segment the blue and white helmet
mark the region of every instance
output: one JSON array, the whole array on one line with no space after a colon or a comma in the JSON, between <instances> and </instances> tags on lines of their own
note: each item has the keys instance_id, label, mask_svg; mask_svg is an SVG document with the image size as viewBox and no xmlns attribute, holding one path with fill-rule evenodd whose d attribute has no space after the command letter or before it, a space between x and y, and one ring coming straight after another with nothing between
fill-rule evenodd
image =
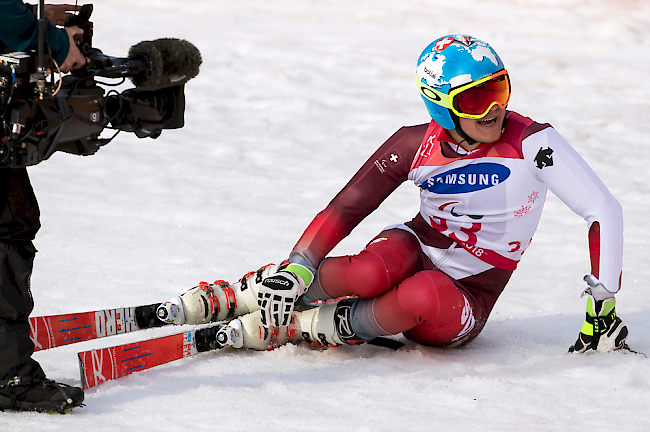
<instances>
[{"instance_id":1,"label":"blue and white helmet","mask_svg":"<svg viewBox=\"0 0 650 432\"><path fill-rule=\"evenodd\" d=\"M504 64L491 46L483 41L468 35L457 34L445 36L436 40L426 47L420 56L417 64L416 73L418 84L422 83L444 94L448 94L452 89L486 77L504 69ZM455 114L449 109L436 103L432 100L421 95L427 109L433 120L445 129L451 130L457 128L454 120Z\"/></svg>"}]
</instances>

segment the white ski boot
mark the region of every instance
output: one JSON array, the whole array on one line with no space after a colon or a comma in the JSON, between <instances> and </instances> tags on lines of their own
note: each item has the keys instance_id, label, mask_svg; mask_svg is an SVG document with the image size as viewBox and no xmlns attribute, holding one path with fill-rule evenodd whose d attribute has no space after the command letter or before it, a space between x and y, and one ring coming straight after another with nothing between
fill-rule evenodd
<instances>
[{"instance_id":1,"label":"white ski boot","mask_svg":"<svg viewBox=\"0 0 650 432\"><path fill-rule=\"evenodd\" d=\"M178 325L187 324L195 325L224 320L259 310L258 300L257 300L259 288L264 278L277 271L278 265L270 264L254 272L248 273L237 282L232 285L225 281L219 280L211 284L204 282L180 295L160 305L157 310L157 315L160 320Z\"/></svg>"},{"instance_id":2,"label":"white ski boot","mask_svg":"<svg viewBox=\"0 0 650 432\"><path fill-rule=\"evenodd\" d=\"M242 324L240 319L235 319L219 330L216 335L217 342L223 347L228 346L239 349L243 347L244 343L244 339L242 329Z\"/></svg>"},{"instance_id":3,"label":"white ski boot","mask_svg":"<svg viewBox=\"0 0 650 432\"><path fill-rule=\"evenodd\" d=\"M217 333L217 341L223 346L231 346L235 348L245 348L259 350L271 350L290 342L295 343L303 340L314 345L335 346L346 344L354 344L366 342L352 331L350 309L355 299L348 299L337 302L327 303L321 306L303 311L293 313L291 321L288 326L274 327L268 330L262 325L260 310L242 316L232 321Z\"/></svg>"},{"instance_id":4,"label":"white ski boot","mask_svg":"<svg viewBox=\"0 0 650 432\"><path fill-rule=\"evenodd\" d=\"M229 346L235 348L244 348L258 350L272 350L291 341L292 343L297 333L295 319L293 315L288 326L274 327L268 330L262 325L261 315L261 311L258 310L239 317L231 321L217 332L216 337L217 342L223 347Z\"/></svg>"},{"instance_id":5,"label":"white ski boot","mask_svg":"<svg viewBox=\"0 0 650 432\"><path fill-rule=\"evenodd\" d=\"M318 307L299 312L294 314L300 334L301 338L311 344L327 346L337 346L347 344L356 344L366 342L357 336L353 330L351 323L352 317L350 311L356 299L346 299L335 302L326 303Z\"/></svg>"}]
</instances>

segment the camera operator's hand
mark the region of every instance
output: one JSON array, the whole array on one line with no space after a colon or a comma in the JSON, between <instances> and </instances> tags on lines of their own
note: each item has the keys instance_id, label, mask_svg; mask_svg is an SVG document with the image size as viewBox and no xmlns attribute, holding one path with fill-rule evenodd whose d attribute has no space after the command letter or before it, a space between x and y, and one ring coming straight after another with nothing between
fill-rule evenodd
<instances>
[{"instance_id":1,"label":"camera operator's hand","mask_svg":"<svg viewBox=\"0 0 650 432\"><path fill-rule=\"evenodd\" d=\"M60 67L61 71L65 73L69 72L72 69L76 69L80 68L84 66L87 60L81 53L78 48L73 38L76 34L83 34L83 30L78 27L74 26L72 27L68 27L65 29L68 34L70 41L70 46L68 54L64 62Z\"/></svg>"},{"instance_id":2,"label":"camera operator's hand","mask_svg":"<svg viewBox=\"0 0 650 432\"><path fill-rule=\"evenodd\" d=\"M44 12L44 16L49 20L52 25L57 25L61 26L65 25L68 21L74 14L70 12L75 12L82 7L69 4L58 4L56 5L45 5ZM37 12L37 6L33 6L33 12L36 16Z\"/></svg>"}]
</instances>

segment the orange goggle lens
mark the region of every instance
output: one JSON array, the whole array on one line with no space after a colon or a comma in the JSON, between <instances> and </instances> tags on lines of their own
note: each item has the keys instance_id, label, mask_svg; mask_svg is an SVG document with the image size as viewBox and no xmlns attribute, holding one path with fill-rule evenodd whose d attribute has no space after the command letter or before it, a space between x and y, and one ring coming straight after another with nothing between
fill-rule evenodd
<instances>
[{"instance_id":1,"label":"orange goggle lens","mask_svg":"<svg viewBox=\"0 0 650 432\"><path fill-rule=\"evenodd\" d=\"M462 87L458 89L458 93L453 96L452 103L453 110L462 117L468 116L481 118L486 115L493 105L497 104L503 108L505 108L509 102L511 86L507 72L503 70L495 76L487 81L478 84L464 89ZM456 92L452 91L450 94Z\"/></svg>"}]
</instances>

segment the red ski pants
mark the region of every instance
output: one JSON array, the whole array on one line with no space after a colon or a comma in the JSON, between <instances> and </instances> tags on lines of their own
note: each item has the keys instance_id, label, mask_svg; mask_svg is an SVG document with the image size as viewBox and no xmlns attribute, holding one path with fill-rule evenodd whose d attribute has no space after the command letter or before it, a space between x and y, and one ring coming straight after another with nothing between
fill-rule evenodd
<instances>
[{"instance_id":1,"label":"red ski pants","mask_svg":"<svg viewBox=\"0 0 650 432\"><path fill-rule=\"evenodd\" d=\"M319 281L324 291L333 298L349 295L357 296L361 298L375 298L374 314L378 324L389 334L404 333L407 338L426 345L442 346L451 344L454 339L466 329L467 315L463 318L463 311L467 303L465 297L450 277L435 268L422 250L417 239L407 231L399 229L391 229L383 232L372 241L364 250L357 255L327 258L323 261L319 270Z\"/></svg>"}]
</instances>

